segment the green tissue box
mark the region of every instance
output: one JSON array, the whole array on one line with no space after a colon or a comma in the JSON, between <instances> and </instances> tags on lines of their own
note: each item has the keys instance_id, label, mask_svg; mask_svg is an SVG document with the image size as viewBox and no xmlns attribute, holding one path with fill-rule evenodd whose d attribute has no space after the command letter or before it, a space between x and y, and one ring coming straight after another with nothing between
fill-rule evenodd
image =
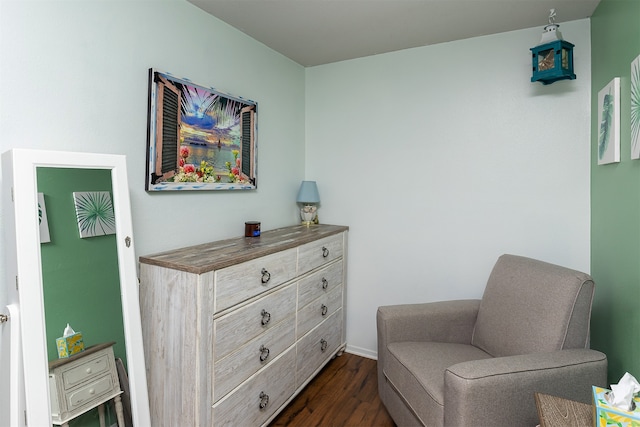
<instances>
[{"instance_id":1,"label":"green tissue box","mask_svg":"<svg viewBox=\"0 0 640 427\"><path fill-rule=\"evenodd\" d=\"M68 336L62 337L56 339L56 344L59 358L66 358L72 355L82 352L84 349L84 344L82 334L81 332L78 332Z\"/></svg>"}]
</instances>

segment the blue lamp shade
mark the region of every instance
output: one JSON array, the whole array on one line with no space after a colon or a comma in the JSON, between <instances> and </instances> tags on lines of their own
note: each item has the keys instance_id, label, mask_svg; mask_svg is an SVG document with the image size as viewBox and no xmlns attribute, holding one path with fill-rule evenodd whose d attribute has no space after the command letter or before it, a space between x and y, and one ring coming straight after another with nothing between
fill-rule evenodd
<instances>
[{"instance_id":1,"label":"blue lamp shade","mask_svg":"<svg viewBox=\"0 0 640 427\"><path fill-rule=\"evenodd\" d=\"M302 181L297 197L296 202L306 204L319 203L320 199L318 189L315 181Z\"/></svg>"}]
</instances>

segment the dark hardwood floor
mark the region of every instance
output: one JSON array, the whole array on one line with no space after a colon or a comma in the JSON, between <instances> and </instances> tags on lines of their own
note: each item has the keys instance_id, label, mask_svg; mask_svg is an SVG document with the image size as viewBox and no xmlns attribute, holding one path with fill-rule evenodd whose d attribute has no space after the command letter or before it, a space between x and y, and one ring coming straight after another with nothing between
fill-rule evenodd
<instances>
[{"instance_id":1,"label":"dark hardwood floor","mask_svg":"<svg viewBox=\"0 0 640 427\"><path fill-rule=\"evenodd\" d=\"M394 423L379 399L377 385L376 361L347 353L330 361L323 369L291 403L273 420L269 427L285 426L294 427L311 427L315 426L330 427L356 426L363 427L393 427Z\"/></svg>"}]
</instances>

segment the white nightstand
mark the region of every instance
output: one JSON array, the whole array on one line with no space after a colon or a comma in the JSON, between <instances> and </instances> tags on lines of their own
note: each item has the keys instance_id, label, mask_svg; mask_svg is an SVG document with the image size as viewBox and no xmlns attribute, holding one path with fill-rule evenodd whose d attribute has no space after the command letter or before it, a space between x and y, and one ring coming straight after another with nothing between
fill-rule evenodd
<instances>
[{"instance_id":1,"label":"white nightstand","mask_svg":"<svg viewBox=\"0 0 640 427\"><path fill-rule=\"evenodd\" d=\"M120 396L121 392L112 346L116 343L111 342L92 346L79 353L64 359L60 359L49 362L49 380L52 420L53 424L68 427L69 421L94 408L98 407L101 427L104 427L104 408L103 404L109 400L114 399L119 427L124 427L124 421L123 408Z\"/></svg>"}]
</instances>

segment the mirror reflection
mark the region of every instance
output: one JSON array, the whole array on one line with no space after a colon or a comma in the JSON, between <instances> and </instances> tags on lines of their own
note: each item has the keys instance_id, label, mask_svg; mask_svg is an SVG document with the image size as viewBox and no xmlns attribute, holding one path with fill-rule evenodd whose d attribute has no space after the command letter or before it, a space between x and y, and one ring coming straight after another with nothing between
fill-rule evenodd
<instances>
[{"instance_id":1,"label":"mirror reflection","mask_svg":"<svg viewBox=\"0 0 640 427\"><path fill-rule=\"evenodd\" d=\"M40 219L45 218L48 227L49 241L41 244L41 255L47 353L50 368L66 358L59 358L56 339L62 337L67 324L77 333L81 333L85 351L98 345L113 342L112 350L116 360L120 359L125 371L127 364L116 238L116 234L103 234L104 230L97 223L96 236L81 238L74 193L79 200L78 193L112 192L111 171L106 169L82 169L47 167L37 167L38 193L44 197L44 211L38 215ZM114 399L109 399L103 406L104 412L95 407L69 422L70 426L99 426L101 417L109 426L118 424ZM86 202L89 222L99 220L104 207L92 199ZM131 425L126 392L122 399L125 409L123 413L126 425ZM109 195L109 207L113 215L113 207ZM105 390L105 398L109 397L109 391ZM56 406L52 401L52 412Z\"/></svg>"}]
</instances>

